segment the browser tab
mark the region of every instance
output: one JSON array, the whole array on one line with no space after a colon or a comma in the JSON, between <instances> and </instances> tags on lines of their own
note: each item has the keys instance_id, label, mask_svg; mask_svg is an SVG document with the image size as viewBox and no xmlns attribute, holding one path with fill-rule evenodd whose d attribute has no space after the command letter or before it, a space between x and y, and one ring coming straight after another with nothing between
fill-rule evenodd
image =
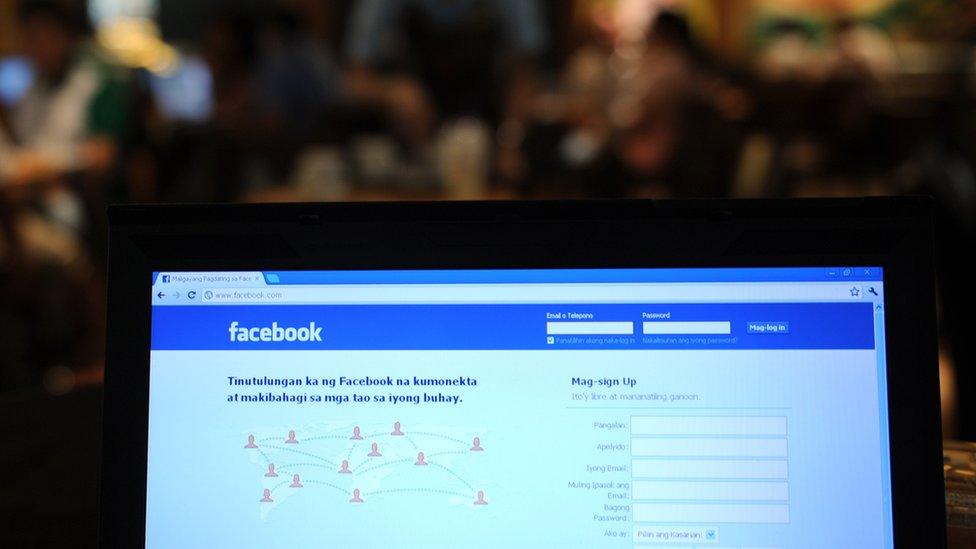
<instances>
[{"instance_id":1,"label":"browser tab","mask_svg":"<svg viewBox=\"0 0 976 549\"><path fill-rule=\"evenodd\" d=\"M169 285L197 285L204 284L211 285L246 286L263 285L265 280L261 272L160 272L156 278L156 285L164 284Z\"/></svg>"}]
</instances>

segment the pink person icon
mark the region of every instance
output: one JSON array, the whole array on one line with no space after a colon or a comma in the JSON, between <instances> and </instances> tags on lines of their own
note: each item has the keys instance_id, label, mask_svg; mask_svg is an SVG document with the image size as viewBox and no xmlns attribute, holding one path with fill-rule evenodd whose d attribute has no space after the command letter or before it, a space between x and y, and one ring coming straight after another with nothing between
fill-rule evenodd
<instances>
[{"instance_id":1,"label":"pink person icon","mask_svg":"<svg viewBox=\"0 0 976 549\"><path fill-rule=\"evenodd\" d=\"M294 430L290 430L287 438L284 443L288 443L295 444L299 442L296 438L296 433Z\"/></svg>"},{"instance_id":2,"label":"pink person icon","mask_svg":"<svg viewBox=\"0 0 976 549\"><path fill-rule=\"evenodd\" d=\"M378 450L378 445L375 441L371 445L371 450L368 455L370 457L379 457L382 455Z\"/></svg>"},{"instance_id":3,"label":"pink person icon","mask_svg":"<svg viewBox=\"0 0 976 549\"><path fill-rule=\"evenodd\" d=\"M350 440L362 440L361 432L359 426L355 426L353 430L353 434L350 438Z\"/></svg>"},{"instance_id":4,"label":"pink person icon","mask_svg":"<svg viewBox=\"0 0 976 549\"><path fill-rule=\"evenodd\" d=\"M341 463L341 467L339 471L337 471L341 474L351 474L352 472L349 468L348 460L343 459Z\"/></svg>"},{"instance_id":5,"label":"pink person icon","mask_svg":"<svg viewBox=\"0 0 976 549\"><path fill-rule=\"evenodd\" d=\"M299 474L294 474L292 484L289 486L292 488L302 488L303 486L304 485L300 482L300 478Z\"/></svg>"},{"instance_id":6,"label":"pink person icon","mask_svg":"<svg viewBox=\"0 0 976 549\"><path fill-rule=\"evenodd\" d=\"M398 421L394 423L394 431L390 434L393 436L404 436L404 434L401 430L401 425L399 421Z\"/></svg>"},{"instance_id":7,"label":"pink person icon","mask_svg":"<svg viewBox=\"0 0 976 549\"><path fill-rule=\"evenodd\" d=\"M270 497L271 495L271 490L267 488L263 490L263 496L260 502L273 502L272 498Z\"/></svg>"},{"instance_id":8,"label":"pink person icon","mask_svg":"<svg viewBox=\"0 0 976 549\"><path fill-rule=\"evenodd\" d=\"M258 447L255 443L255 438L253 434L249 434L247 440L247 444L243 447L249 449L254 448L258 448Z\"/></svg>"},{"instance_id":9,"label":"pink person icon","mask_svg":"<svg viewBox=\"0 0 976 549\"><path fill-rule=\"evenodd\" d=\"M425 461L425 456L424 452L419 452L417 455L417 460L414 465L421 466L425 466L429 464Z\"/></svg>"},{"instance_id":10,"label":"pink person icon","mask_svg":"<svg viewBox=\"0 0 976 549\"><path fill-rule=\"evenodd\" d=\"M479 437L474 437L472 446L469 451L484 451L484 449L481 445L481 442Z\"/></svg>"},{"instance_id":11,"label":"pink person icon","mask_svg":"<svg viewBox=\"0 0 976 549\"><path fill-rule=\"evenodd\" d=\"M272 462L268 464L268 469L264 476L267 477L278 477L278 475L275 470L275 466Z\"/></svg>"},{"instance_id":12,"label":"pink person icon","mask_svg":"<svg viewBox=\"0 0 976 549\"><path fill-rule=\"evenodd\" d=\"M353 497L348 501L351 503L363 503L364 500L360 497L361 492L358 488L353 490Z\"/></svg>"},{"instance_id":13,"label":"pink person icon","mask_svg":"<svg viewBox=\"0 0 976 549\"><path fill-rule=\"evenodd\" d=\"M484 493L481 489L477 493L477 498L474 502L475 505L487 505L488 502L485 500Z\"/></svg>"}]
</instances>

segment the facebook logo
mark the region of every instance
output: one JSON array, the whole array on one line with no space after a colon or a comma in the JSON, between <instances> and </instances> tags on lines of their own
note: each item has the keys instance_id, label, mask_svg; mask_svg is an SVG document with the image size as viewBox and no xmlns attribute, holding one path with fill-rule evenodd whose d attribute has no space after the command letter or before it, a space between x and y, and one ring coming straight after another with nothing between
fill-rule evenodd
<instances>
[{"instance_id":1,"label":"facebook logo","mask_svg":"<svg viewBox=\"0 0 976 549\"><path fill-rule=\"evenodd\" d=\"M162 275L162 282L165 283L169 283L170 281L170 275Z\"/></svg>"},{"instance_id":2,"label":"facebook logo","mask_svg":"<svg viewBox=\"0 0 976 549\"><path fill-rule=\"evenodd\" d=\"M322 342L322 327L317 327L314 321L306 327L280 327L277 322L273 322L271 326L259 327L242 327L238 321L232 321L228 329L230 341L243 342L280 342L284 341L291 342Z\"/></svg>"}]
</instances>

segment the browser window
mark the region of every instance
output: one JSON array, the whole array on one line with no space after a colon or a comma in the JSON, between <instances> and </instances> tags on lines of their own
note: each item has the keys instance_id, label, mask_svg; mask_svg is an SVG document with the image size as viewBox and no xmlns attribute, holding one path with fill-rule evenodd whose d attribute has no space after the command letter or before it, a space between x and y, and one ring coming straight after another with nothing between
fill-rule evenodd
<instances>
[{"instance_id":1,"label":"browser window","mask_svg":"<svg viewBox=\"0 0 976 549\"><path fill-rule=\"evenodd\" d=\"M328 545L418 547L497 547L499 543L568 547L891 547L890 485L885 374L883 273L879 267L807 268L398 271L165 272L153 274L146 541L148 547L247 547Z\"/></svg>"}]
</instances>

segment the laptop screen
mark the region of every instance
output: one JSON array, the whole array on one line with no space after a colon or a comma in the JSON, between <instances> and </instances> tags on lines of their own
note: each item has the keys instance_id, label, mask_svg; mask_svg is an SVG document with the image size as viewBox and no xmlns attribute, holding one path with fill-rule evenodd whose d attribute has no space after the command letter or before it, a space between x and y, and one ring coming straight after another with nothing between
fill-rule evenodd
<instances>
[{"instance_id":1,"label":"laptop screen","mask_svg":"<svg viewBox=\"0 0 976 549\"><path fill-rule=\"evenodd\" d=\"M166 272L153 274L146 539L148 547L460 547L498 547L500 542L557 547L892 547L882 268L877 267L803 268L370 271Z\"/></svg>"}]
</instances>

